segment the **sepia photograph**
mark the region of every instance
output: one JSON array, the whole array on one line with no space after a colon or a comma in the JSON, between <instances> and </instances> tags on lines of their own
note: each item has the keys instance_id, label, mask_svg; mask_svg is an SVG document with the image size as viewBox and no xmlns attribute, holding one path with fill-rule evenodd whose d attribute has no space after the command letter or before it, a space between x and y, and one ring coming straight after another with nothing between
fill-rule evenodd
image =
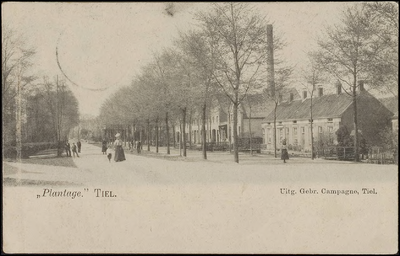
<instances>
[{"instance_id":1,"label":"sepia photograph","mask_svg":"<svg viewBox=\"0 0 400 256\"><path fill-rule=\"evenodd\" d=\"M399 11L397 2L360 2L73 2L2 2L2 249L4 253L66 253L109 254L113 253L202 254L398 254L398 188L398 57Z\"/></svg>"}]
</instances>

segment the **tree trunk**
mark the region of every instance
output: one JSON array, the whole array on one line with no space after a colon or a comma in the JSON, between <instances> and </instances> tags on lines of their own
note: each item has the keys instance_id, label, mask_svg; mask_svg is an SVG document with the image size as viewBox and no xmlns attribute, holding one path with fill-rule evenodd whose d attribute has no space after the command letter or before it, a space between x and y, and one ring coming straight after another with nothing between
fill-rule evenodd
<instances>
[{"instance_id":1,"label":"tree trunk","mask_svg":"<svg viewBox=\"0 0 400 256\"><path fill-rule=\"evenodd\" d=\"M166 121L165 125L166 123L166 140L167 150L167 154L170 154L170 148L169 137L170 139L169 134L169 130L168 111L166 113L165 123Z\"/></svg>"},{"instance_id":2,"label":"tree trunk","mask_svg":"<svg viewBox=\"0 0 400 256\"><path fill-rule=\"evenodd\" d=\"M156 125L155 129L156 137L156 153L160 152L159 151L159 134L158 129L159 131L158 124L158 116L156 119Z\"/></svg>"},{"instance_id":3,"label":"tree trunk","mask_svg":"<svg viewBox=\"0 0 400 256\"><path fill-rule=\"evenodd\" d=\"M203 104L202 113L202 127L201 131L202 141L202 147L203 159L207 159L206 144L206 103Z\"/></svg>"},{"instance_id":4,"label":"tree trunk","mask_svg":"<svg viewBox=\"0 0 400 256\"><path fill-rule=\"evenodd\" d=\"M238 136L237 132L238 116L237 117L238 112L237 95L237 91L235 92L236 96L236 97L233 110L233 139L234 157L234 161L237 163L239 163L238 146Z\"/></svg>"},{"instance_id":5,"label":"tree trunk","mask_svg":"<svg viewBox=\"0 0 400 256\"><path fill-rule=\"evenodd\" d=\"M249 143L250 155L254 154L252 152L252 139L251 124L251 108L249 105L249 141L250 139Z\"/></svg>"},{"instance_id":6,"label":"tree trunk","mask_svg":"<svg viewBox=\"0 0 400 256\"><path fill-rule=\"evenodd\" d=\"M231 154L232 150L232 134L231 121L232 123L230 112L230 108L229 106L228 113L228 132L227 130L228 135L229 147L229 151Z\"/></svg>"},{"instance_id":7,"label":"tree trunk","mask_svg":"<svg viewBox=\"0 0 400 256\"><path fill-rule=\"evenodd\" d=\"M176 131L174 122L172 126L173 132L173 136L172 134L173 138L173 147L176 148Z\"/></svg>"},{"instance_id":8,"label":"tree trunk","mask_svg":"<svg viewBox=\"0 0 400 256\"><path fill-rule=\"evenodd\" d=\"M182 123L180 119L179 124L180 125L179 128L180 128L179 131L179 137L178 135L179 141L179 153L181 157L182 155Z\"/></svg>"},{"instance_id":9,"label":"tree trunk","mask_svg":"<svg viewBox=\"0 0 400 256\"><path fill-rule=\"evenodd\" d=\"M182 126L183 126L182 132L183 140L182 138L183 146L183 156L185 157L187 156L186 145L186 112L187 108L185 106L182 110L183 119L182 117L183 122Z\"/></svg>"},{"instance_id":10,"label":"tree trunk","mask_svg":"<svg viewBox=\"0 0 400 256\"><path fill-rule=\"evenodd\" d=\"M17 90L16 105L17 109L16 114L16 150L17 154L16 156L17 162L21 163L22 153L22 131L21 127L22 121L22 94L21 89L22 91L21 84L21 78L19 72L17 75ZM20 173L20 167L18 173L19 175ZM18 181L19 183L19 179L18 177Z\"/></svg>"},{"instance_id":11,"label":"tree trunk","mask_svg":"<svg viewBox=\"0 0 400 256\"><path fill-rule=\"evenodd\" d=\"M150 151L150 137L151 139L150 134L151 136L150 127L150 122L148 118L147 120L147 151Z\"/></svg>"},{"instance_id":12,"label":"tree trunk","mask_svg":"<svg viewBox=\"0 0 400 256\"><path fill-rule=\"evenodd\" d=\"M354 123L354 132L355 130L354 139L354 147L355 161L358 162L359 162L359 157L358 138L358 129L357 110L357 93L356 88L357 90L356 83L356 78L354 78L353 93L353 103L354 115L353 119Z\"/></svg>"},{"instance_id":13,"label":"tree trunk","mask_svg":"<svg viewBox=\"0 0 400 256\"><path fill-rule=\"evenodd\" d=\"M274 137L273 135L274 139L274 157L277 158L277 145L276 130L276 114L277 104L275 101L274 114Z\"/></svg>"},{"instance_id":14,"label":"tree trunk","mask_svg":"<svg viewBox=\"0 0 400 256\"><path fill-rule=\"evenodd\" d=\"M311 95L310 112L310 123L311 139L311 159L314 160L314 151L313 142L314 144L313 135L313 112L312 103L313 95Z\"/></svg>"},{"instance_id":15,"label":"tree trunk","mask_svg":"<svg viewBox=\"0 0 400 256\"><path fill-rule=\"evenodd\" d=\"M192 149L192 111L190 111L189 122L189 149Z\"/></svg>"}]
</instances>

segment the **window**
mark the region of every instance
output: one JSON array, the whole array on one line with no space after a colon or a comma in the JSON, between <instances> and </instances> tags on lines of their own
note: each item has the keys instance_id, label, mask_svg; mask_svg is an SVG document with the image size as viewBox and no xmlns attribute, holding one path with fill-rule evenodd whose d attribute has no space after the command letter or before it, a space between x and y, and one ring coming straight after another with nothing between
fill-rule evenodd
<instances>
[{"instance_id":1,"label":"window","mask_svg":"<svg viewBox=\"0 0 400 256\"><path fill-rule=\"evenodd\" d=\"M322 126L318 126L318 132L321 133L322 133Z\"/></svg>"},{"instance_id":2,"label":"window","mask_svg":"<svg viewBox=\"0 0 400 256\"><path fill-rule=\"evenodd\" d=\"M306 99L307 97L307 91L303 91L303 99Z\"/></svg>"},{"instance_id":3,"label":"window","mask_svg":"<svg viewBox=\"0 0 400 256\"><path fill-rule=\"evenodd\" d=\"M328 122L333 122L333 118L328 118Z\"/></svg>"},{"instance_id":4,"label":"window","mask_svg":"<svg viewBox=\"0 0 400 256\"><path fill-rule=\"evenodd\" d=\"M297 136L297 127L293 127L293 135L296 136Z\"/></svg>"},{"instance_id":5,"label":"window","mask_svg":"<svg viewBox=\"0 0 400 256\"><path fill-rule=\"evenodd\" d=\"M218 124L219 120L219 117L217 115L216 117L216 121Z\"/></svg>"},{"instance_id":6,"label":"window","mask_svg":"<svg viewBox=\"0 0 400 256\"><path fill-rule=\"evenodd\" d=\"M212 117L212 123L214 123L214 117Z\"/></svg>"},{"instance_id":7,"label":"window","mask_svg":"<svg viewBox=\"0 0 400 256\"><path fill-rule=\"evenodd\" d=\"M331 126L328 127L328 132L331 133L333 133L333 127Z\"/></svg>"},{"instance_id":8,"label":"window","mask_svg":"<svg viewBox=\"0 0 400 256\"><path fill-rule=\"evenodd\" d=\"M295 120L292 122L295 124L298 122Z\"/></svg>"},{"instance_id":9,"label":"window","mask_svg":"<svg viewBox=\"0 0 400 256\"><path fill-rule=\"evenodd\" d=\"M303 127L301 127L301 133L304 134L305 132L305 128Z\"/></svg>"}]
</instances>

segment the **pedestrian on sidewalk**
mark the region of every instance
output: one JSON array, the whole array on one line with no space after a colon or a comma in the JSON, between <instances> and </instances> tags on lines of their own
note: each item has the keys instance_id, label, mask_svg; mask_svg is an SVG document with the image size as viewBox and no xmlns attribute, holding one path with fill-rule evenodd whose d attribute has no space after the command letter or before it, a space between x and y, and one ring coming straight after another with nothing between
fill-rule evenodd
<instances>
[{"instance_id":1,"label":"pedestrian on sidewalk","mask_svg":"<svg viewBox=\"0 0 400 256\"><path fill-rule=\"evenodd\" d=\"M79 139L77 143L78 153L81 153L81 143Z\"/></svg>"},{"instance_id":2,"label":"pedestrian on sidewalk","mask_svg":"<svg viewBox=\"0 0 400 256\"><path fill-rule=\"evenodd\" d=\"M287 162L285 161L289 159L289 157L286 144L286 140L285 138L282 142L281 149L281 161L282 159L285 164Z\"/></svg>"},{"instance_id":3,"label":"pedestrian on sidewalk","mask_svg":"<svg viewBox=\"0 0 400 256\"><path fill-rule=\"evenodd\" d=\"M106 154L107 147L107 143L106 140L103 140L102 143L102 154Z\"/></svg>"},{"instance_id":4,"label":"pedestrian on sidewalk","mask_svg":"<svg viewBox=\"0 0 400 256\"><path fill-rule=\"evenodd\" d=\"M71 153L70 144L67 140L65 144L65 149L67 157L71 157Z\"/></svg>"},{"instance_id":5,"label":"pedestrian on sidewalk","mask_svg":"<svg viewBox=\"0 0 400 256\"><path fill-rule=\"evenodd\" d=\"M114 159L116 163L117 162L118 162L126 160L123 148L122 147L122 140L120 138L120 133L118 133L115 135L116 139L114 143L115 153Z\"/></svg>"},{"instance_id":6,"label":"pedestrian on sidewalk","mask_svg":"<svg viewBox=\"0 0 400 256\"><path fill-rule=\"evenodd\" d=\"M77 145L76 147L75 143L73 143L72 148L73 157L75 157L75 153L78 158L79 156L77 152Z\"/></svg>"},{"instance_id":7,"label":"pedestrian on sidewalk","mask_svg":"<svg viewBox=\"0 0 400 256\"><path fill-rule=\"evenodd\" d=\"M136 142L137 152L139 155L141 152L141 143L142 142L138 141Z\"/></svg>"},{"instance_id":8,"label":"pedestrian on sidewalk","mask_svg":"<svg viewBox=\"0 0 400 256\"><path fill-rule=\"evenodd\" d=\"M109 162L111 162L112 156L112 149L110 145L107 149L106 153L107 155L107 159L108 157Z\"/></svg>"}]
</instances>

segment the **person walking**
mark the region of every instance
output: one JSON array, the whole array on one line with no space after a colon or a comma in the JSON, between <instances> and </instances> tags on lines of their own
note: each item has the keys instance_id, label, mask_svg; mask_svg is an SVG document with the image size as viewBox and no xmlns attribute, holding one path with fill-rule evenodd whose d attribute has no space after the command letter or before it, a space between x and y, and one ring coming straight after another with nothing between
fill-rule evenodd
<instances>
[{"instance_id":1,"label":"person walking","mask_svg":"<svg viewBox=\"0 0 400 256\"><path fill-rule=\"evenodd\" d=\"M71 157L71 153L70 144L67 140L65 144L65 149L67 157Z\"/></svg>"},{"instance_id":2,"label":"person walking","mask_svg":"<svg viewBox=\"0 0 400 256\"><path fill-rule=\"evenodd\" d=\"M73 157L75 157L75 153L78 158L79 156L77 150L77 145L76 147L75 143L73 143L72 148Z\"/></svg>"},{"instance_id":3,"label":"person walking","mask_svg":"<svg viewBox=\"0 0 400 256\"><path fill-rule=\"evenodd\" d=\"M141 143L142 142L138 141L136 142L137 152L139 155L141 152Z\"/></svg>"},{"instance_id":4,"label":"person walking","mask_svg":"<svg viewBox=\"0 0 400 256\"><path fill-rule=\"evenodd\" d=\"M116 139L114 143L115 152L114 161L117 162L123 161L126 160L123 148L122 147L122 140L120 138L120 133L118 133L115 135Z\"/></svg>"},{"instance_id":5,"label":"person walking","mask_svg":"<svg viewBox=\"0 0 400 256\"><path fill-rule=\"evenodd\" d=\"M282 142L281 149L281 161L282 159L285 164L287 162L285 161L289 159L289 157L286 144L286 140L285 138Z\"/></svg>"},{"instance_id":6,"label":"person walking","mask_svg":"<svg viewBox=\"0 0 400 256\"><path fill-rule=\"evenodd\" d=\"M106 154L107 146L107 142L108 141L104 140L102 142L102 153L105 154Z\"/></svg>"},{"instance_id":7,"label":"person walking","mask_svg":"<svg viewBox=\"0 0 400 256\"><path fill-rule=\"evenodd\" d=\"M77 143L78 153L81 153L81 143L79 139Z\"/></svg>"}]
</instances>

